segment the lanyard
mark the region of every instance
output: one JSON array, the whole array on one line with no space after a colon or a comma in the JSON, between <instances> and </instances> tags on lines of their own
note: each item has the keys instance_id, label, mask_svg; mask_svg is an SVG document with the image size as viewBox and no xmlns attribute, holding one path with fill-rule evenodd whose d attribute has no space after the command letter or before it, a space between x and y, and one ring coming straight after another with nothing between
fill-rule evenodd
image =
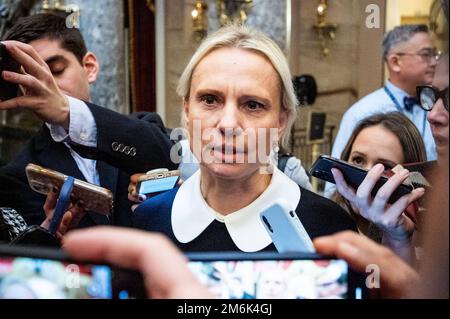
<instances>
[{"instance_id":1,"label":"lanyard","mask_svg":"<svg viewBox=\"0 0 450 319\"><path fill-rule=\"evenodd\" d=\"M386 93L392 101L398 111L404 114L403 109L398 101L393 94L386 85L384 88L384 89ZM425 139L425 135L427 119L427 112L424 112L423 125L422 130L422 134L423 139Z\"/></svg>"}]
</instances>

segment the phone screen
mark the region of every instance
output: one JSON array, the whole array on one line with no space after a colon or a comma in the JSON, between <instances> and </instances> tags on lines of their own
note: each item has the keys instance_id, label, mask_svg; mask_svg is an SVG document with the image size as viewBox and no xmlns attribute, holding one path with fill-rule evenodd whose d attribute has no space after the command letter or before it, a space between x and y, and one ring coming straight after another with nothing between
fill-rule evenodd
<instances>
[{"instance_id":1,"label":"phone screen","mask_svg":"<svg viewBox=\"0 0 450 319\"><path fill-rule=\"evenodd\" d=\"M143 285L141 279L134 273L124 270L114 269L106 265L100 265L72 263L49 259L7 256L0 257L0 299L124 299L142 298L142 288L135 288Z\"/></svg>"},{"instance_id":2,"label":"phone screen","mask_svg":"<svg viewBox=\"0 0 450 319\"><path fill-rule=\"evenodd\" d=\"M139 190L139 194L144 195L167 191L175 187L178 181L179 177L180 176L169 176L171 177L167 177L158 179L152 179L144 181L141 182Z\"/></svg>"},{"instance_id":3,"label":"phone screen","mask_svg":"<svg viewBox=\"0 0 450 319\"><path fill-rule=\"evenodd\" d=\"M345 261L333 259L311 260L261 260L193 261L189 262L190 269L203 284L207 286L214 295L219 298L233 299L343 299L348 297L348 267Z\"/></svg>"}]
</instances>

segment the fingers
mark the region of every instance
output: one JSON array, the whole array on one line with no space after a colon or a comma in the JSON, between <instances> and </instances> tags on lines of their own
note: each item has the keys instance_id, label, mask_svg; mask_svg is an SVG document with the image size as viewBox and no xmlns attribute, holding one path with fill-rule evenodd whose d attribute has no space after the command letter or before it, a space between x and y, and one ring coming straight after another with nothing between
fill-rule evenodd
<instances>
[{"instance_id":1,"label":"fingers","mask_svg":"<svg viewBox=\"0 0 450 319\"><path fill-rule=\"evenodd\" d=\"M425 194L425 189L421 188L419 188L414 190L409 194L403 196L399 199L392 205L389 208L384 215L387 220L397 220L410 204L414 202L420 198Z\"/></svg>"},{"instance_id":2,"label":"fingers","mask_svg":"<svg viewBox=\"0 0 450 319\"><path fill-rule=\"evenodd\" d=\"M41 88L38 81L37 81L35 77L32 76L27 74L21 74L9 71L3 71L2 74L2 78L7 81L16 84L22 85L30 89L37 91Z\"/></svg>"},{"instance_id":3,"label":"fingers","mask_svg":"<svg viewBox=\"0 0 450 319\"><path fill-rule=\"evenodd\" d=\"M139 173L132 175L130 178L130 183L137 185L138 182L140 177L146 174L143 173Z\"/></svg>"},{"instance_id":4,"label":"fingers","mask_svg":"<svg viewBox=\"0 0 450 319\"><path fill-rule=\"evenodd\" d=\"M54 188L52 191L47 194L47 197L43 207L44 211L46 215L47 219L51 219L53 217L53 213L56 206L57 201L59 194L59 193L58 189Z\"/></svg>"},{"instance_id":5,"label":"fingers","mask_svg":"<svg viewBox=\"0 0 450 319\"><path fill-rule=\"evenodd\" d=\"M364 272L368 264L379 264L389 251L366 237L353 232L347 232L342 232L331 236L323 237L314 240L314 244L318 253L328 255L332 255L345 260L349 264L351 268L357 271Z\"/></svg>"},{"instance_id":6,"label":"fingers","mask_svg":"<svg viewBox=\"0 0 450 319\"><path fill-rule=\"evenodd\" d=\"M4 43L6 47L8 52L14 60L15 60L24 67L25 71L30 74L41 80L48 78L49 74L51 74L46 63L42 60L34 49L34 48L29 45L20 42L14 41L6 41Z\"/></svg>"},{"instance_id":7,"label":"fingers","mask_svg":"<svg viewBox=\"0 0 450 319\"><path fill-rule=\"evenodd\" d=\"M15 59L16 59L14 55L15 54L14 50L20 50L24 52L29 56L37 63L42 66L47 67L48 67L46 63L40 56L34 48L30 45L19 41L10 40L1 42L6 46L9 54ZM20 61L16 60L16 61L20 63Z\"/></svg>"},{"instance_id":8,"label":"fingers","mask_svg":"<svg viewBox=\"0 0 450 319\"><path fill-rule=\"evenodd\" d=\"M20 108L20 107L27 108L31 108L39 104L40 102L36 97L30 96L21 96L15 98L4 101L0 101L0 110L6 110Z\"/></svg>"},{"instance_id":9,"label":"fingers","mask_svg":"<svg viewBox=\"0 0 450 319\"><path fill-rule=\"evenodd\" d=\"M356 195L354 189L347 184L342 173L341 173L339 169L332 168L331 171L335 180L335 183L337 191L345 198L350 201L354 201Z\"/></svg>"},{"instance_id":10,"label":"fingers","mask_svg":"<svg viewBox=\"0 0 450 319\"><path fill-rule=\"evenodd\" d=\"M116 229L109 227L97 227L90 229L70 232L63 240L64 248L75 258L81 260L105 261L120 267L140 270L145 279L149 296L157 298L198 298L211 296L198 282L186 266L186 259L176 247L167 239L161 235L134 230Z\"/></svg>"},{"instance_id":11,"label":"fingers","mask_svg":"<svg viewBox=\"0 0 450 319\"><path fill-rule=\"evenodd\" d=\"M64 235L65 234L72 229L78 226L79 223L86 213L84 207L80 201L77 201L64 215L64 216L59 227L59 232Z\"/></svg>"},{"instance_id":12,"label":"fingers","mask_svg":"<svg viewBox=\"0 0 450 319\"><path fill-rule=\"evenodd\" d=\"M384 166L381 164L377 164L370 170L365 178L358 188L356 193L357 197L361 204L367 205L370 201L371 196L371 192L376 183L384 172Z\"/></svg>"},{"instance_id":13,"label":"fingers","mask_svg":"<svg viewBox=\"0 0 450 319\"><path fill-rule=\"evenodd\" d=\"M403 170L389 178L387 182L378 190L376 195L373 200L372 205L375 211L384 211L385 208L391 196L395 191L406 179L409 175L409 171L405 169Z\"/></svg>"},{"instance_id":14,"label":"fingers","mask_svg":"<svg viewBox=\"0 0 450 319\"><path fill-rule=\"evenodd\" d=\"M130 183L128 189L128 199L132 202L136 203L140 203L146 200L148 198L144 195L140 195L137 191L137 185L141 176L145 175L146 174L139 173L135 174L130 177Z\"/></svg>"},{"instance_id":15,"label":"fingers","mask_svg":"<svg viewBox=\"0 0 450 319\"><path fill-rule=\"evenodd\" d=\"M78 201L74 207L70 210L70 212L72 216L71 222L69 225L69 230L74 228L77 227L81 220L86 214L87 212L85 209L85 207L82 201Z\"/></svg>"}]
</instances>

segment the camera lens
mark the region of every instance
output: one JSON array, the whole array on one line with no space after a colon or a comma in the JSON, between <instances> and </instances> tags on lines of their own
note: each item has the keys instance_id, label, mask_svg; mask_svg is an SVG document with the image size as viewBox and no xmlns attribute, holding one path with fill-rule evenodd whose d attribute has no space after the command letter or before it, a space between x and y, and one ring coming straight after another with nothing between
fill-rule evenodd
<instances>
[{"instance_id":1,"label":"camera lens","mask_svg":"<svg viewBox=\"0 0 450 319\"><path fill-rule=\"evenodd\" d=\"M265 223L270 232L274 233L273 232L273 230L270 224L265 216L262 217L264 223Z\"/></svg>"}]
</instances>

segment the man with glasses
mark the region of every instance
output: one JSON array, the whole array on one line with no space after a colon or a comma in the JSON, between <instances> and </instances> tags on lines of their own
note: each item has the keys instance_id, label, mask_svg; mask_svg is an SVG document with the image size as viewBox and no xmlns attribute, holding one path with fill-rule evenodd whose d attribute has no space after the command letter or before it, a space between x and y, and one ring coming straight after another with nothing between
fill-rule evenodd
<instances>
[{"instance_id":1,"label":"man with glasses","mask_svg":"<svg viewBox=\"0 0 450 319\"><path fill-rule=\"evenodd\" d=\"M433 80L439 54L434 45L426 25L403 25L396 27L385 35L383 42L383 53L389 75L384 87L379 89L360 100L347 110L342 119L333 147L332 156L339 158L355 127L359 121L376 113L386 113L396 111L403 113L415 124L420 132L426 146L427 160L436 160L436 149L430 126L427 120L427 112L422 109L416 97L416 86L430 85ZM334 185L328 183L325 192L325 196L329 197L333 194L335 189Z\"/></svg>"},{"instance_id":2,"label":"man with glasses","mask_svg":"<svg viewBox=\"0 0 450 319\"><path fill-rule=\"evenodd\" d=\"M435 76L432 85L428 86L417 86L417 95L419 98L422 108L426 111L428 111L428 120L430 124L432 132L435 142L438 159L448 155L449 135L449 57L447 52L439 61Z\"/></svg>"}]
</instances>

